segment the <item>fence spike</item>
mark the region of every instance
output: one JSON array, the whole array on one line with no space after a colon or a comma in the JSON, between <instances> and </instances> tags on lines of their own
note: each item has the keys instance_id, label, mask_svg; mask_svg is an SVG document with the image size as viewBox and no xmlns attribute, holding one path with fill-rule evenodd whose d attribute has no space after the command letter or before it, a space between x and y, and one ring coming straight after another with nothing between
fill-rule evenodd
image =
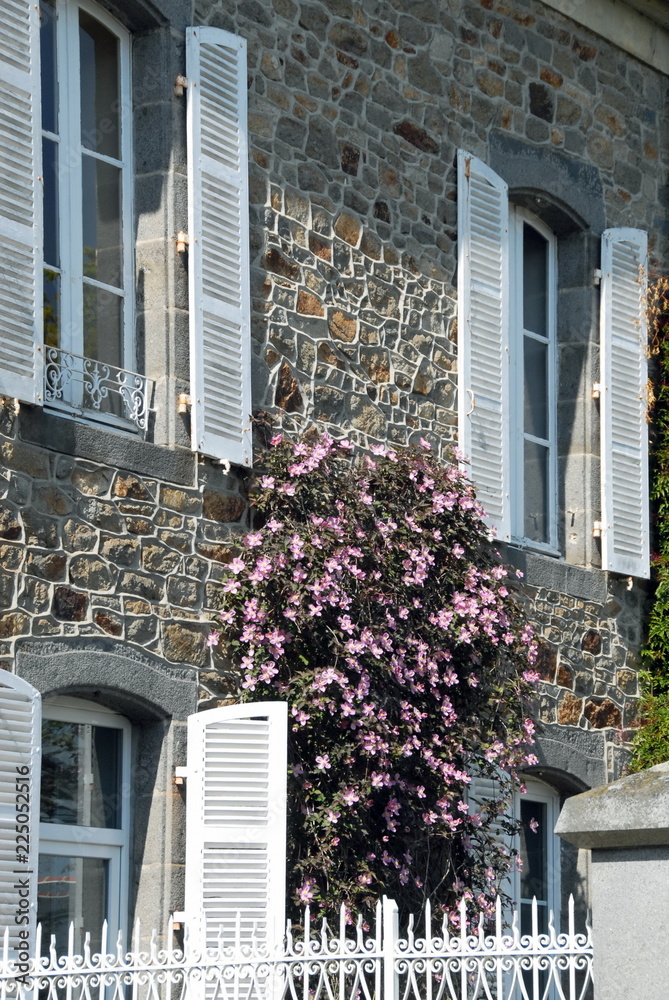
<instances>
[{"instance_id":1,"label":"fence spike","mask_svg":"<svg viewBox=\"0 0 669 1000\"><path fill-rule=\"evenodd\" d=\"M362 912L358 917L356 924L356 940L359 951L363 947L364 943L363 920Z\"/></svg>"}]
</instances>

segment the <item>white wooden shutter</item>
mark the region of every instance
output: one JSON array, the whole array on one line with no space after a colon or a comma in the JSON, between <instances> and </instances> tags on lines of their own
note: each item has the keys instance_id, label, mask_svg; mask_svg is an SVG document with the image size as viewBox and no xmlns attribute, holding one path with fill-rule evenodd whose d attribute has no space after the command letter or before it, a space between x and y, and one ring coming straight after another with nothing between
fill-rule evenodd
<instances>
[{"instance_id":1,"label":"white wooden shutter","mask_svg":"<svg viewBox=\"0 0 669 1000\"><path fill-rule=\"evenodd\" d=\"M189 286L192 422L192 448L218 459L249 466L252 461L250 421L251 407L247 130L246 41L234 35L216 28L192 28L187 31L188 120Z\"/></svg>"},{"instance_id":2,"label":"white wooden shutter","mask_svg":"<svg viewBox=\"0 0 669 1000\"><path fill-rule=\"evenodd\" d=\"M42 211L40 178L41 152L39 101L39 9L34 0L3 0L0 18L0 393L32 403L41 402L42 356L42 316L41 295Z\"/></svg>"},{"instance_id":3,"label":"white wooden shutter","mask_svg":"<svg viewBox=\"0 0 669 1000\"><path fill-rule=\"evenodd\" d=\"M25 681L4 671L0 671L0 936L8 926L11 952L22 951L21 945L34 940L37 898L37 872L41 742L41 699L39 693Z\"/></svg>"},{"instance_id":4,"label":"white wooden shutter","mask_svg":"<svg viewBox=\"0 0 669 1000\"><path fill-rule=\"evenodd\" d=\"M501 784L490 777L478 775L473 775L468 790L467 798L470 806L469 813L481 812L486 803L499 797L501 789ZM517 846L514 838L509 835L502 827L500 823L493 823L489 828L494 840L503 846L508 856L511 857L513 851ZM515 883L514 871L510 871L508 877L502 881L500 888L502 892L509 895L513 894ZM517 818L515 813L516 797L514 798L506 818L513 820ZM518 901L514 900L514 905Z\"/></svg>"},{"instance_id":5,"label":"white wooden shutter","mask_svg":"<svg viewBox=\"0 0 669 1000\"><path fill-rule=\"evenodd\" d=\"M252 936L272 949L282 940L285 906L287 739L287 706L282 702L227 706L195 714L188 719L186 882L185 912L188 940L198 946L216 947L220 938L225 945L234 944L237 913L240 919L242 943L248 944Z\"/></svg>"},{"instance_id":6,"label":"white wooden shutter","mask_svg":"<svg viewBox=\"0 0 669 1000\"><path fill-rule=\"evenodd\" d=\"M458 155L458 353L459 437L461 450L471 459L471 475L480 501L502 540L510 538L509 455L510 434L509 419L509 245L507 184L484 163L460 149Z\"/></svg>"},{"instance_id":7,"label":"white wooden shutter","mask_svg":"<svg viewBox=\"0 0 669 1000\"><path fill-rule=\"evenodd\" d=\"M648 433L646 418L647 402L647 328L645 311L647 279L647 238L644 232L632 229L612 229L604 232L602 239L602 266L600 338L602 513L602 548L603 568L623 574L647 578L650 572L649 548Z\"/></svg>"}]
</instances>

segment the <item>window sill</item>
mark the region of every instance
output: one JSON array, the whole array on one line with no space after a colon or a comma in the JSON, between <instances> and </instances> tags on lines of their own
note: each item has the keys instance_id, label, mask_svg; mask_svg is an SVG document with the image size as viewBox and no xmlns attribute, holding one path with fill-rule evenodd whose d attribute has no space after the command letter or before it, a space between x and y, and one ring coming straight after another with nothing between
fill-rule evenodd
<instances>
[{"instance_id":1,"label":"window sill","mask_svg":"<svg viewBox=\"0 0 669 1000\"><path fill-rule=\"evenodd\" d=\"M136 433L131 434L103 424L77 419L55 410L48 410L41 407L22 405L19 420L19 439L25 443L54 452L104 464L109 468L121 470L179 485L192 486L196 480L197 456L190 448L158 445L144 439Z\"/></svg>"},{"instance_id":2,"label":"window sill","mask_svg":"<svg viewBox=\"0 0 669 1000\"><path fill-rule=\"evenodd\" d=\"M592 566L588 567L566 562L563 557L559 558L509 541L502 553L506 562L523 573L523 583L531 587L542 588L572 597L604 604L608 599L606 573L599 567Z\"/></svg>"},{"instance_id":3,"label":"window sill","mask_svg":"<svg viewBox=\"0 0 669 1000\"><path fill-rule=\"evenodd\" d=\"M144 439L147 431L138 427L134 421L111 413L106 413L83 407L73 405L65 401L50 400L44 403L44 412L57 415L66 420L74 420L94 426L103 426L108 429L132 435Z\"/></svg>"},{"instance_id":4,"label":"window sill","mask_svg":"<svg viewBox=\"0 0 669 1000\"><path fill-rule=\"evenodd\" d=\"M562 552L550 545L523 538L512 536L508 544L520 549L524 549L537 554L547 556L555 559L564 560Z\"/></svg>"}]
</instances>

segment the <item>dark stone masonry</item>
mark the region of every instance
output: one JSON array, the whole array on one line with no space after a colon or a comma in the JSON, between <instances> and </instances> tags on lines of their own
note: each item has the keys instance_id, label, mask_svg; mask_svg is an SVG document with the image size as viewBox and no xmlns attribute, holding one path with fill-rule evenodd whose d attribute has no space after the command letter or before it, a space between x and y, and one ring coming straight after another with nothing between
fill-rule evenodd
<instances>
[{"instance_id":1,"label":"dark stone masonry","mask_svg":"<svg viewBox=\"0 0 669 1000\"><path fill-rule=\"evenodd\" d=\"M221 647L210 649L206 642L227 565L248 526L247 471L196 454L190 448L190 417L176 399L190 392L188 320L188 254L175 251L176 234L186 230L186 98L174 92L176 75L185 73L185 29L192 24L226 29L247 41L252 407L271 416L275 427L295 435L313 424L364 449L383 441L401 447L426 439L443 459L458 441L458 230L457 150L464 148L505 179L516 205L533 212L556 237L559 278L556 343L558 453L557 545L553 551L506 545L502 556L523 573L524 599L540 640L540 775L559 797L615 779L624 771L639 701L638 673L648 586L643 580L604 572L595 522L600 518L599 408L592 391L600 376L598 279L601 232L615 226L648 231L653 271L663 267L669 235L667 77L652 54L642 58L559 12L560 0L105 0L104 5L131 31L133 64L135 317L136 369L154 381L147 439L6 398L0 407L0 667L19 674L46 694L105 699L141 733L145 798L137 813L151 832L134 858L137 910L155 922L183 904L183 803L172 785L173 767L185 763L185 720L196 707L216 707L236 695L238 680ZM587 893L585 863L563 849L563 891ZM168 873L153 889L153 866Z\"/></svg>"}]
</instances>

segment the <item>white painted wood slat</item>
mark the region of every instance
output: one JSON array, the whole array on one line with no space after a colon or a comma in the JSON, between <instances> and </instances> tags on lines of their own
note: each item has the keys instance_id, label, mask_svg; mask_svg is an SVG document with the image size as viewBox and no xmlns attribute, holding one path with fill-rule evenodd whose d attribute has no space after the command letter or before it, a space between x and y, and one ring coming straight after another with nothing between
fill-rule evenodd
<instances>
[{"instance_id":1,"label":"white painted wood slat","mask_svg":"<svg viewBox=\"0 0 669 1000\"><path fill-rule=\"evenodd\" d=\"M42 402L42 317L41 296L42 212L40 179L41 153L39 106L39 6L28 0L3 0L0 22L0 201L0 393L32 403Z\"/></svg>"},{"instance_id":2,"label":"white painted wood slat","mask_svg":"<svg viewBox=\"0 0 669 1000\"><path fill-rule=\"evenodd\" d=\"M502 540L510 538L509 455L509 247L507 185L486 164L460 149L458 155L458 380L460 448L471 461L471 474L479 499Z\"/></svg>"},{"instance_id":3,"label":"white painted wood slat","mask_svg":"<svg viewBox=\"0 0 669 1000\"><path fill-rule=\"evenodd\" d=\"M15 955L27 941L34 943L37 899L37 876L41 743L41 701L39 693L24 680L2 670L0 677L0 935L8 927L10 947Z\"/></svg>"},{"instance_id":4,"label":"white painted wood slat","mask_svg":"<svg viewBox=\"0 0 669 1000\"><path fill-rule=\"evenodd\" d=\"M251 406L247 129L246 41L219 28L192 28L187 30L189 253L192 448L220 460L251 466L252 458L250 422Z\"/></svg>"},{"instance_id":5,"label":"white painted wood slat","mask_svg":"<svg viewBox=\"0 0 669 1000\"><path fill-rule=\"evenodd\" d=\"M233 944L238 912L242 942L249 943L252 936L273 948L282 938L285 908L287 732L287 706L282 702L236 705L196 713L188 721L186 888L186 922L189 941L216 947L220 937L224 944Z\"/></svg>"},{"instance_id":6,"label":"white painted wood slat","mask_svg":"<svg viewBox=\"0 0 669 1000\"><path fill-rule=\"evenodd\" d=\"M647 325L645 312L647 283L647 237L644 231L623 228L606 230L602 237L601 317L600 321L601 375L602 559L603 568L622 574L646 578L650 575L647 397Z\"/></svg>"}]
</instances>

